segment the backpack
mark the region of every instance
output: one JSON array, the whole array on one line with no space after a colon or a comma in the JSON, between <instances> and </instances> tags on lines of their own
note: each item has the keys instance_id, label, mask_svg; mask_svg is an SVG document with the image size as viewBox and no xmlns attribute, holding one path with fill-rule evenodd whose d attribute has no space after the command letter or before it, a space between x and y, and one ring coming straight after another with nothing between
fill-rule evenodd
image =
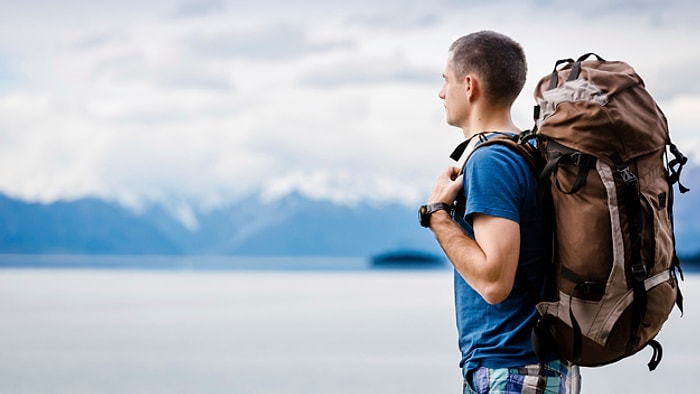
<instances>
[{"instance_id":1,"label":"backpack","mask_svg":"<svg viewBox=\"0 0 700 394\"><path fill-rule=\"evenodd\" d=\"M535 127L514 137L497 136L479 144L476 149L496 143L508 146L523 156L538 177L539 201L549 207L552 241L549 289L544 295L529 290L537 299L538 320L533 330L533 346L542 364L546 353L555 349L561 359L583 366L599 366L611 363L636 353L647 345L654 349L649 369L654 370L661 360L662 346L654 339L676 304L683 311L682 299L676 275L683 277L676 251L673 227L673 184L677 183L682 194L689 190L680 183L680 172L687 159L671 142L665 117L633 68L624 62L605 60L594 54L585 54L577 60L567 59L557 61L552 73L542 78L536 88ZM464 141L451 157L457 161L468 142ZM667 148L674 157L669 163Z\"/></svg>"}]
</instances>

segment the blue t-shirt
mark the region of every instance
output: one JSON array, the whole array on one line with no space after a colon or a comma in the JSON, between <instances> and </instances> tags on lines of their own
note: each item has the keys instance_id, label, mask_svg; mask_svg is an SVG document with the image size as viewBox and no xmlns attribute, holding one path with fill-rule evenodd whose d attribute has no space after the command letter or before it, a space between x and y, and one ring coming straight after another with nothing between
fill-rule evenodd
<instances>
[{"instance_id":1,"label":"blue t-shirt","mask_svg":"<svg viewBox=\"0 0 700 394\"><path fill-rule=\"evenodd\" d=\"M474 237L471 221L474 212L508 219L519 223L521 239L518 273L512 291L504 301L495 305L489 304L474 290L468 285L456 270L454 277L455 305L460 347L462 358L463 373L478 367L499 368L517 367L538 362L531 345L531 331L536 315L534 290L540 291L544 282L547 262L545 220L544 212L537 205L537 179L523 158L506 146L497 144L481 148L473 152L464 169L464 190L466 198L465 220L458 220L470 236Z\"/></svg>"}]
</instances>

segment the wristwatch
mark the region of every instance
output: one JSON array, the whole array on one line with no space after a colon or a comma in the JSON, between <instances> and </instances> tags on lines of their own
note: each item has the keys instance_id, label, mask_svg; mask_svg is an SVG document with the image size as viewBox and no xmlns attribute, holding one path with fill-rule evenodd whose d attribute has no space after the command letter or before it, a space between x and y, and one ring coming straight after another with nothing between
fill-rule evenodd
<instances>
[{"instance_id":1,"label":"wristwatch","mask_svg":"<svg viewBox=\"0 0 700 394\"><path fill-rule=\"evenodd\" d=\"M451 216L453 207L448 204L440 202L423 205L419 209L419 219L421 226L428 228L430 225L430 218L433 213L442 210L446 210Z\"/></svg>"}]
</instances>

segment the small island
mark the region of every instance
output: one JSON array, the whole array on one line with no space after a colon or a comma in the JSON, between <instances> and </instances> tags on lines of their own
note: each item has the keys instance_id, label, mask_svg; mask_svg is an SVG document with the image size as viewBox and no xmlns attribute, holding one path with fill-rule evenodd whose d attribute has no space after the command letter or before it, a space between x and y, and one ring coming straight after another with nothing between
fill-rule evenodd
<instances>
[{"instance_id":1,"label":"small island","mask_svg":"<svg viewBox=\"0 0 700 394\"><path fill-rule=\"evenodd\" d=\"M428 252L413 250L396 250L375 255L371 259L372 267L381 268L442 268L446 266L445 259L441 256Z\"/></svg>"}]
</instances>

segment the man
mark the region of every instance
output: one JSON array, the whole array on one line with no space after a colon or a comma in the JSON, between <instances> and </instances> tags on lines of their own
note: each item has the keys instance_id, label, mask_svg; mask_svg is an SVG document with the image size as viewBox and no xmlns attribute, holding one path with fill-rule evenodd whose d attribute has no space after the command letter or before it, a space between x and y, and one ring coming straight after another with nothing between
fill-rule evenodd
<instances>
[{"instance_id":1,"label":"man","mask_svg":"<svg viewBox=\"0 0 700 394\"><path fill-rule=\"evenodd\" d=\"M455 269L455 305L464 380L464 393L485 392L498 393L545 392L578 392L580 383L579 369L549 356L544 369L540 370L531 342L531 330L536 317L534 289L540 290L543 286L547 260L547 238L543 213L537 203L537 179L523 158L506 146L494 144L473 151L462 170L452 166L439 176L426 206L421 208L422 224L430 228ZM458 38L450 48L444 74L444 84L438 96L443 100L448 124L461 128L466 138L472 138L472 146L489 137L489 133L473 138L484 132L519 133L511 117L511 106L524 85L527 71L525 55L520 45L502 34L484 31ZM457 211L464 209L464 216L452 218L453 204L462 189L466 198L465 206L453 208Z\"/></svg>"}]
</instances>

